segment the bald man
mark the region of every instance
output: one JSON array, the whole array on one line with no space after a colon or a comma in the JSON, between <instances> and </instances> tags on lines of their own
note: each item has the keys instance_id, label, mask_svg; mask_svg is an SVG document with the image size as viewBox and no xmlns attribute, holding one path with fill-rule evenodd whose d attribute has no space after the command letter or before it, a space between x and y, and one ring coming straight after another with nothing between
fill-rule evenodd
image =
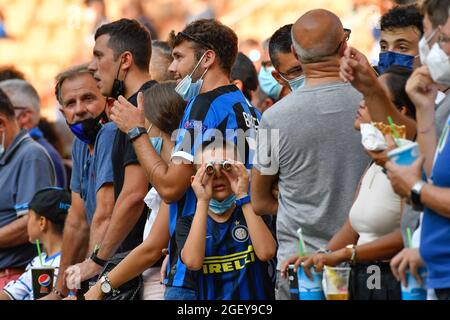
<instances>
[{"instance_id":1,"label":"bald man","mask_svg":"<svg viewBox=\"0 0 450 320\"><path fill-rule=\"evenodd\" d=\"M301 226L307 252L312 253L320 248L335 250L353 242L329 244L330 240L346 221L359 180L369 162L360 142L360 136L352 127L359 103L363 97L352 86L342 81L339 76L340 59L346 49L350 31L344 29L342 23L336 15L326 10L316 10L305 13L292 27L292 36L294 52L302 66L306 77L305 86L293 92L266 111L263 115L258 134L257 154L252 174L252 204L258 215L277 214L277 237L279 243L277 273L277 299L289 299L289 281L281 276L281 265L291 256L298 258L298 238L297 231ZM273 196L272 190L278 180L279 194L278 199Z\"/></svg>"}]
</instances>

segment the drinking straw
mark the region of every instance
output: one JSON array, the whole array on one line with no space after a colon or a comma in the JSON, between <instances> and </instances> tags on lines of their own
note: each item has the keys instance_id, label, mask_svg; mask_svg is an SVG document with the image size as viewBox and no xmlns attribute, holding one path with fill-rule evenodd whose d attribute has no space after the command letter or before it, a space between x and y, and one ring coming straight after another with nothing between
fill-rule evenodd
<instances>
[{"instance_id":1,"label":"drinking straw","mask_svg":"<svg viewBox=\"0 0 450 320\"><path fill-rule=\"evenodd\" d=\"M306 255L307 255L305 246L302 233L302 228L299 228L297 231L299 238L299 256L302 257Z\"/></svg>"},{"instance_id":2,"label":"drinking straw","mask_svg":"<svg viewBox=\"0 0 450 320\"><path fill-rule=\"evenodd\" d=\"M40 261L41 266L43 266L43 263L41 253L40 244L38 239L36 239L36 245L38 253L38 254Z\"/></svg>"},{"instance_id":3,"label":"drinking straw","mask_svg":"<svg viewBox=\"0 0 450 320\"><path fill-rule=\"evenodd\" d=\"M396 143L399 148L401 145L399 140L399 136L395 128L395 126L391 117L389 115L387 118L394 136L395 140Z\"/></svg>"},{"instance_id":4,"label":"drinking straw","mask_svg":"<svg viewBox=\"0 0 450 320\"><path fill-rule=\"evenodd\" d=\"M411 230L408 226L406 229L407 237L407 244L408 248L412 248L412 235Z\"/></svg>"}]
</instances>

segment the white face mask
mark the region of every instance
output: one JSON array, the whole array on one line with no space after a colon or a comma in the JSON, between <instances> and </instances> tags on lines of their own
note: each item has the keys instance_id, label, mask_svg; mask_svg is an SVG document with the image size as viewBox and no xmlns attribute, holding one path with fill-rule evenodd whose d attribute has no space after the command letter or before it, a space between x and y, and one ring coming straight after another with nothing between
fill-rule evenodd
<instances>
[{"instance_id":1,"label":"white face mask","mask_svg":"<svg viewBox=\"0 0 450 320\"><path fill-rule=\"evenodd\" d=\"M2 156L5 151L5 146L4 148L5 143L5 139L6 135L3 131L1 134L2 134L2 142L0 146L0 157Z\"/></svg>"},{"instance_id":2,"label":"white face mask","mask_svg":"<svg viewBox=\"0 0 450 320\"><path fill-rule=\"evenodd\" d=\"M195 67L191 73L183 78L178 84L174 90L187 102L198 95L201 89L203 82L203 78L208 70L207 68L200 78L196 82L192 83L192 76L197 69L206 54L206 51L200 59Z\"/></svg>"},{"instance_id":3,"label":"white face mask","mask_svg":"<svg viewBox=\"0 0 450 320\"><path fill-rule=\"evenodd\" d=\"M428 56L430 52L429 41L434 37L438 30L439 29L435 29L432 33L428 38L423 35L418 45L419 45L419 52L420 58L422 65L426 64L426 59Z\"/></svg>"},{"instance_id":4,"label":"white face mask","mask_svg":"<svg viewBox=\"0 0 450 320\"><path fill-rule=\"evenodd\" d=\"M425 63L428 67L433 81L439 84L450 86L450 58L441 48L438 43L435 43L428 55L426 59L426 63Z\"/></svg>"}]
</instances>

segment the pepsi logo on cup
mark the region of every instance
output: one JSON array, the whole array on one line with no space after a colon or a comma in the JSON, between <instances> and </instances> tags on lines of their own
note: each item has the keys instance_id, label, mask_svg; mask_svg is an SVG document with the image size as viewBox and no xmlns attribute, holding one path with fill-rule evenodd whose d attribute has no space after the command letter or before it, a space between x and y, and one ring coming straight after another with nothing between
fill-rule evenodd
<instances>
[{"instance_id":1,"label":"pepsi logo on cup","mask_svg":"<svg viewBox=\"0 0 450 320\"><path fill-rule=\"evenodd\" d=\"M43 274L38 277L38 283L43 287L48 287L51 283L51 279L49 275L47 274Z\"/></svg>"}]
</instances>

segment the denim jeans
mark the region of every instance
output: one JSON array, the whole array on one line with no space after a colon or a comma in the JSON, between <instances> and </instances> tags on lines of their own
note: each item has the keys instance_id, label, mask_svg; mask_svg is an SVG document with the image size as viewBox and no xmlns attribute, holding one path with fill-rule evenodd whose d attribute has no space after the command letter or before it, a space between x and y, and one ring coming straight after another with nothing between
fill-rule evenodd
<instances>
[{"instance_id":1,"label":"denim jeans","mask_svg":"<svg viewBox=\"0 0 450 320\"><path fill-rule=\"evenodd\" d=\"M164 297L165 300L197 300L197 295L195 290L179 287L167 286L165 290Z\"/></svg>"}]
</instances>

